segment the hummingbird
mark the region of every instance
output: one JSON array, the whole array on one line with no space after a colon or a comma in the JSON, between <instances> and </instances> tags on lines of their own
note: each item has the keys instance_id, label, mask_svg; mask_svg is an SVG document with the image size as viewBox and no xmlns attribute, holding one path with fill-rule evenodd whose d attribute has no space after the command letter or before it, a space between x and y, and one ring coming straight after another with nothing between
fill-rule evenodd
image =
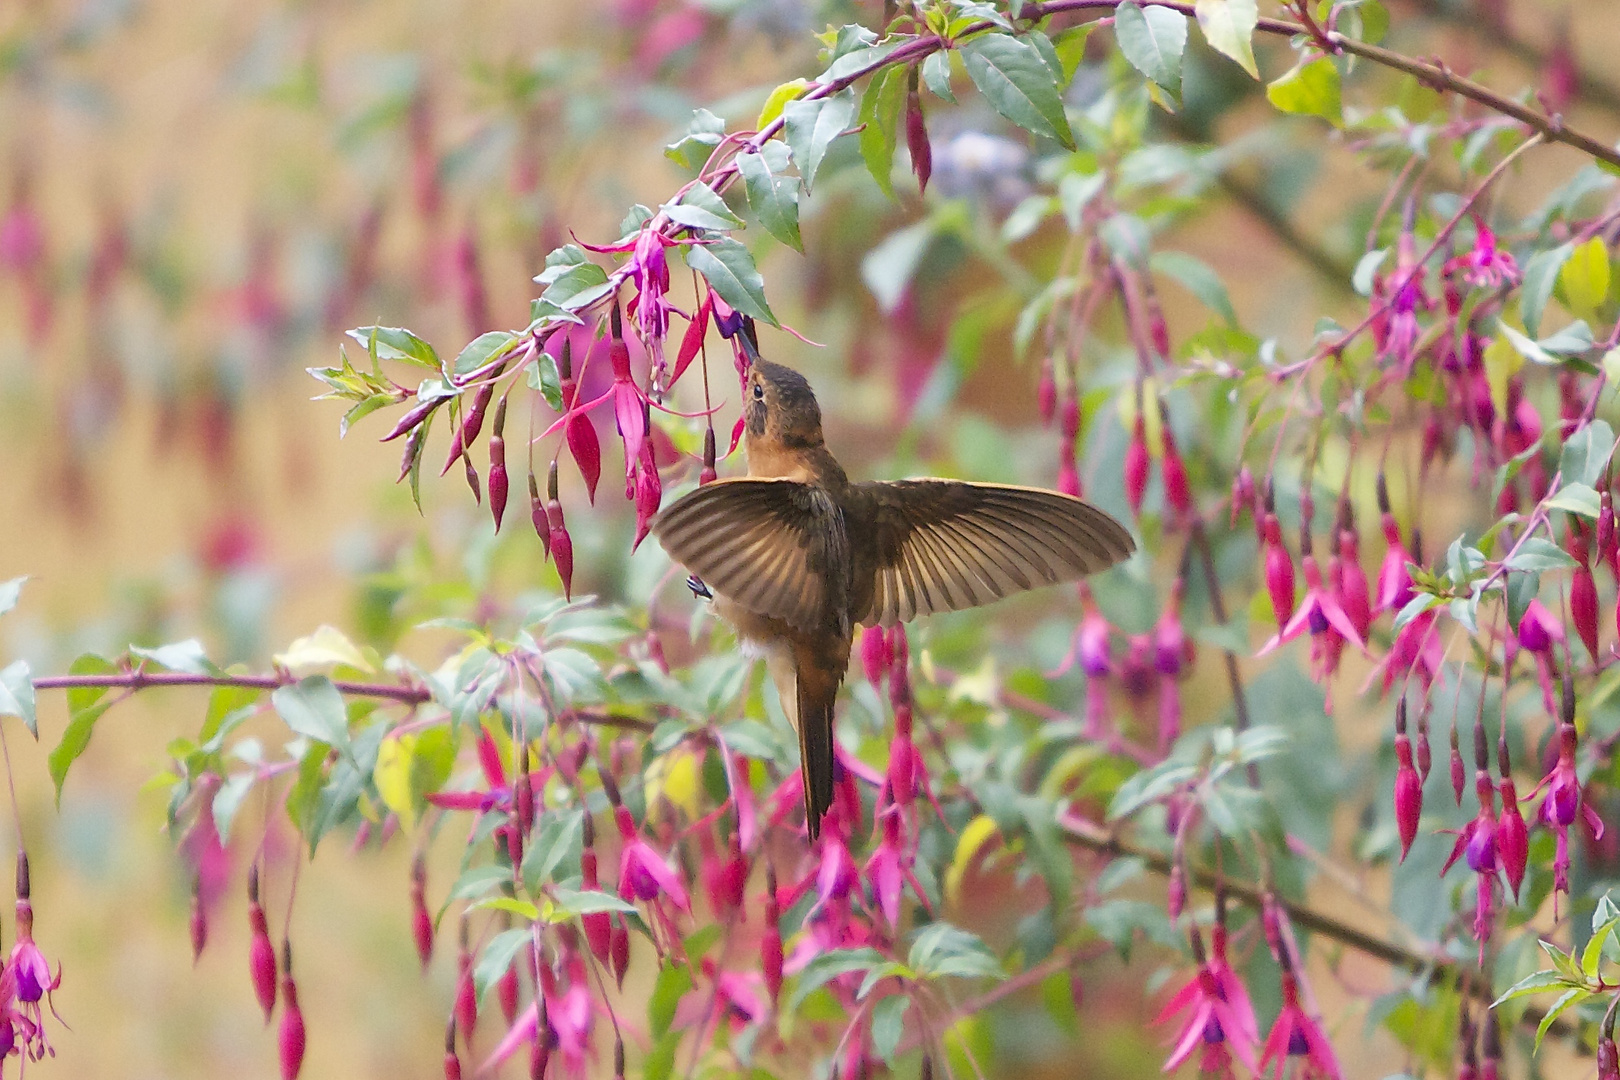
<instances>
[{"instance_id":1,"label":"hummingbird","mask_svg":"<svg viewBox=\"0 0 1620 1080\"><path fill-rule=\"evenodd\" d=\"M975 607L1021 591L1080 578L1121 562L1135 550L1131 535L1115 518L1078 498L1039 488L937 479L852 483L824 442L819 405L807 380L795 370L761 358L744 331L744 351L750 360L744 387L746 477L715 480L688 493L662 510L650 528L670 557L694 574L693 591L712 597L716 612L734 628L744 649L763 656L784 710L799 737L807 829L813 842L834 796L834 699L848 667L855 626L892 626L927 614Z\"/></svg>"}]
</instances>

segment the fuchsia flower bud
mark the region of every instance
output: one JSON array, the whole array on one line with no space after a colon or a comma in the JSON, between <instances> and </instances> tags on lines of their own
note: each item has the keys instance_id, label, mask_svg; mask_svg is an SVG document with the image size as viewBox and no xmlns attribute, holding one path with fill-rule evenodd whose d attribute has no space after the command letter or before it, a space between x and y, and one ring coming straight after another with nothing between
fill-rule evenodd
<instances>
[{"instance_id":1,"label":"fuchsia flower bud","mask_svg":"<svg viewBox=\"0 0 1620 1080\"><path fill-rule=\"evenodd\" d=\"M611 932L609 916L606 912L595 912L581 916L581 920L589 949L600 963L608 963ZM586 891L599 890L597 857L594 849L594 826L592 815L587 812L584 816L584 837L581 859L582 889Z\"/></svg>"},{"instance_id":2,"label":"fuchsia flower bud","mask_svg":"<svg viewBox=\"0 0 1620 1080\"><path fill-rule=\"evenodd\" d=\"M507 1025L512 1025L516 1020L519 1002L519 981L516 960L508 967L497 982L497 991L503 1016Z\"/></svg>"},{"instance_id":3,"label":"fuchsia flower bud","mask_svg":"<svg viewBox=\"0 0 1620 1080\"><path fill-rule=\"evenodd\" d=\"M1139 515L1144 498L1150 469L1150 460L1146 437L1145 422L1139 406L1134 422L1132 437L1126 452L1124 466L1124 481L1126 498L1133 515Z\"/></svg>"},{"instance_id":4,"label":"fuchsia flower bud","mask_svg":"<svg viewBox=\"0 0 1620 1080\"><path fill-rule=\"evenodd\" d=\"M283 972L281 990L284 1006L278 1037L280 1068L282 1080L295 1080L300 1071L305 1052L305 1027L297 997L297 989L291 970L291 956L290 941L283 941L282 966Z\"/></svg>"},{"instance_id":5,"label":"fuchsia flower bud","mask_svg":"<svg viewBox=\"0 0 1620 1080\"><path fill-rule=\"evenodd\" d=\"M777 896L777 885L774 868L767 863L766 892L764 910L764 928L761 938L761 959L762 973L774 1008L778 1000L783 979L783 949L779 925L780 915Z\"/></svg>"},{"instance_id":6,"label":"fuchsia flower bud","mask_svg":"<svg viewBox=\"0 0 1620 1080\"><path fill-rule=\"evenodd\" d=\"M1079 474L1077 456L1078 439L1081 426L1081 415L1080 402L1072 384L1063 402L1062 443L1058 489L1065 494L1077 497L1082 496L1082 486Z\"/></svg>"},{"instance_id":7,"label":"fuchsia flower bud","mask_svg":"<svg viewBox=\"0 0 1620 1080\"><path fill-rule=\"evenodd\" d=\"M1620 532L1616 526L1612 492L1606 489L1602 492L1599 516L1597 522L1595 537L1596 556L1609 566L1612 575L1620 576Z\"/></svg>"},{"instance_id":8,"label":"fuchsia flower bud","mask_svg":"<svg viewBox=\"0 0 1620 1080\"><path fill-rule=\"evenodd\" d=\"M1048 354L1043 360L1037 391L1038 410L1043 424L1050 424L1055 415L1057 399L1057 390L1054 369L1054 358Z\"/></svg>"},{"instance_id":9,"label":"fuchsia flower bud","mask_svg":"<svg viewBox=\"0 0 1620 1080\"><path fill-rule=\"evenodd\" d=\"M1526 870L1528 854L1528 838L1527 827L1519 807L1515 784L1511 776L1511 764L1506 735L1499 737L1497 748L1499 779L1498 788L1502 802L1502 811L1497 830L1497 846L1503 869L1515 900L1519 897Z\"/></svg>"},{"instance_id":10,"label":"fuchsia flower bud","mask_svg":"<svg viewBox=\"0 0 1620 1080\"><path fill-rule=\"evenodd\" d=\"M623 982L628 970L630 959L630 938L628 928L621 917L614 921L610 942L610 952L611 966L618 988L622 991Z\"/></svg>"},{"instance_id":11,"label":"fuchsia flower bud","mask_svg":"<svg viewBox=\"0 0 1620 1080\"><path fill-rule=\"evenodd\" d=\"M1397 701L1395 748L1397 763L1394 797L1396 818L1401 844L1401 862L1405 859L1418 831L1422 808L1422 780L1413 764L1410 740L1407 731L1407 708L1404 696Z\"/></svg>"},{"instance_id":12,"label":"fuchsia flower bud","mask_svg":"<svg viewBox=\"0 0 1620 1080\"><path fill-rule=\"evenodd\" d=\"M1349 503L1345 502L1341 509L1337 538L1339 559L1336 587L1342 606L1364 642L1367 638L1372 618L1372 605L1368 578L1360 562L1358 537Z\"/></svg>"},{"instance_id":13,"label":"fuchsia flower bud","mask_svg":"<svg viewBox=\"0 0 1620 1080\"><path fill-rule=\"evenodd\" d=\"M256 865L249 868L248 883L250 930L250 948L249 957L250 975L257 999L264 1013L266 1024L270 1020L276 1001L277 967L274 948L269 937L265 913L259 901L259 882L258 869Z\"/></svg>"},{"instance_id":14,"label":"fuchsia flower bud","mask_svg":"<svg viewBox=\"0 0 1620 1080\"><path fill-rule=\"evenodd\" d=\"M661 504L662 492L662 482L655 462L652 439L648 439L643 444L636 472L635 487L636 532L632 547L633 551L649 533L651 523Z\"/></svg>"},{"instance_id":15,"label":"fuchsia flower bud","mask_svg":"<svg viewBox=\"0 0 1620 1080\"><path fill-rule=\"evenodd\" d=\"M919 192L925 192L931 173L932 165L931 146L922 109L918 87L918 70L914 65L910 70L905 106L905 124L907 143L913 171L919 182Z\"/></svg>"},{"instance_id":16,"label":"fuchsia flower bud","mask_svg":"<svg viewBox=\"0 0 1620 1080\"><path fill-rule=\"evenodd\" d=\"M1264 547L1265 580L1280 631L1288 625L1294 614L1295 606L1295 582L1293 565L1289 554L1283 543L1279 523L1275 513L1268 507L1264 515L1261 530Z\"/></svg>"},{"instance_id":17,"label":"fuchsia flower bud","mask_svg":"<svg viewBox=\"0 0 1620 1080\"><path fill-rule=\"evenodd\" d=\"M1578 563L1574 571L1571 584L1570 605L1572 620L1582 641L1591 657L1599 659L1598 599L1595 581L1589 562L1588 550L1584 537L1577 533L1571 536L1571 553Z\"/></svg>"},{"instance_id":18,"label":"fuchsia flower bud","mask_svg":"<svg viewBox=\"0 0 1620 1080\"><path fill-rule=\"evenodd\" d=\"M700 486L714 482L717 478L716 459L716 440L714 430L712 426L705 429L702 462L699 475L699 482Z\"/></svg>"},{"instance_id":19,"label":"fuchsia flower bud","mask_svg":"<svg viewBox=\"0 0 1620 1080\"><path fill-rule=\"evenodd\" d=\"M207 910L202 898L199 880L194 887L193 891L190 918L190 932L194 964L196 963L205 947L208 939L208 925Z\"/></svg>"},{"instance_id":20,"label":"fuchsia flower bud","mask_svg":"<svg viewBox=\"0 0 1620 1080\"><path fill-rule=\"evenodd\" d=\"M1451 784L1453 788L1456 804L1461 807L1462 794L1466 784L1465 766L1460 751L1458 729L1454 721L1450 733L1450 748L1449 767Z\"/></svg>"},{"instance_id":21,"label":"fuchsia flower bud","mask_svg":"<svg viewBox=\"0 0 1620 1080\"><path fill-rule=\"evenodd\" d=\"M1597 1052L1598 1080L1620 1080L1620 1052L1617 1048L1612 1032L1606 1032L1599 1040Z\"/></svg>"},{"instance_id":22,"label":"fuchsia flower bud","mask_svg":"<svg viewBox=\"0 0 1620 1080\"><path fill-rule=\"evenodd\" d=\"M1166 407L1161 399L1159 406L1162 420L1161 427L1162 454L1161 473L1166 502L1178 520L1185 522L1190 519L1194 507L1185 465L1175 444Z\"/></svg>"},{"instance_id":23,"label":"fuchsia flower bud","mask_svg":"<svg viewBox=\"0 0 1620 1080\"><path fill-rule=\"evenodd\" d=\"M505 446L503 434L506 410L506 399L503 395L497 407L492 433L489 442L490 469L488 477L489 503L497 533L501 525L509 495L509 480L505 458Z\"/></svg>"},{"instance_id":24,"label":"fuchsia flower bud","mask_svg":"<svg viewBox=\"0 0 1620 1080\"><path fill-rule=\"evenodd\" d=\"M1391 511L1385 478L1380 472L1377 483L1377 494L1380 513L1380 526L1386 541L1386 551L1377 580L1377 612L1400 611L1411 599L1413 594L1411 577L1406 565L1413 561L1402 541L1398 526Z\"/></svg>"},{"instance_id":25,"label":"fuchsia flower bud","mask_svg":"<svg viewBox=\"0 0 1620 1080\"><path fill-rule=\"evenodd\" d=\"M584 412L572 412L565 423L565 440L586 485L588 500L593 504L601 470L600 444L594 424ZM571 338L564 334L557 362L561 395L564 405L571 410L578 404L578 390L572 367L572 353Z\"/></svg>"},{"instance_id":26,"label":"fuchsia flower bud","mask_svg":"<svg viewBox=\"0 0 1620 1080\"><path fill-rule=\"evenodd\" d=\"M1248 464L1242 464L1234 478L1230 498L1229 527L1235 527L1240 514L1245 511L1254 512L1256 501L1256 490L1253 476Z\"/></svg>"},{"instance_id":27,"label":"fuchsia flower bud","mask_svg":"<svg viewBox=\"0 0 1620 1080\"><path fill-rule=\"evenodd\" d=\"M881 689L882 681L887 675L893 663L893 657L884 628L878 625L864 627L861 632L860 653L865 676L874 689Z\"/></svg>"},{"instance_id":28,"label":"fuchsia flower bud","mask_svg":"<svg viewBox=\"0 0 1620 1080\"><path fill-rule=\"evenodd\" d=\"M456 1033L455 1022L453 1018L447 1023L445 1039L444 1072L445 1080L461 1080L462 1076L461 1065L455 1049Z\"/></svg>"},{"instance_id":29,"label":"fuchsia flower bud","mask_svg":"<svg viewBox=\"0 0 1620 1080\"><path fill-rule=\"evenodd\" d=\"M573 551L571 537L566 526L563 510L558 497L558 463L553 459L548 478L548 500L546 506L546 516L548 524L549 548L552 559L557 568L566 597L571 599L571 581L573 566Z\"/></svg>"},{"instance_id":30,"label":"fuchsia flower bud","mask_svg":"<svg viewBox=\"0 0 1620 1080\"><path fill-rule=\"evenodd\" d=\"M424 857L419 853L413 861L411 875L412 929L414 942L423 970L427 968L432 957L434 933L433 923L425 902L426 867Z\"/></svg>"}]
</instances>

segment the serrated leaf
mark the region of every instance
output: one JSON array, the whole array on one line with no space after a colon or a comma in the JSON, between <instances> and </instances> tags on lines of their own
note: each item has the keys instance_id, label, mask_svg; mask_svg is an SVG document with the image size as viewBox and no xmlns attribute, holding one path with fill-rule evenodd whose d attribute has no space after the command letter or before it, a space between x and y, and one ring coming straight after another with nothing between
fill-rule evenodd
<instances>
[{"instance_id":1,"label":"serrated leaf","mask_svg":"<svg viewBox=\"0 0 1620 1080\"><path fill-rule=\"evenodd\" d=\"M734 309L744 314L769 323L774 326L778 324L765 299L763 281L747 248L729 236L708 244L691 246L685 255L688 265L702 275L716 292Z\"/></svg>"},{"instance_id":2,"label":"serrated leaf","mask_svg":"<svg viewBox=\"0 0 1620 1080\"><path fill-rule=\"evenodd\" d=\"M1258 10L1256 0L1197 0L1195 8L1197 19L1206 39L1212 47L1236 62L1253 78L1258 79L1259 74L1252 48L1252 37L1258 21Z\"/></svg>"},{"instance_id":3,"label":"serrated leaf","mask_svg":"<svg viewBox=\"0 0 1620 1080\"><path fill-rule=\"evenodd\" d=\"M1539 1052L1540 1045L1547 1032L1562 1014L1569 1009L1583 1002L1592 996L1592 992L1584 988L1573 988L1561 996L1548 1011L1538 1026L1533 1051Z\"/></svg>"},{"instance_id":4,"label":"serrated leaf","mask_svg":"<svg viewBox=\"0 0 1620 1080\"><path fill-rule=\"evenodd\" d=\"M1075 143L1053 73L1032 47L1007 34L989 33L969 40L961 48L964 64L971 79L993 108L1003 116L1034 134L1054 139L1067 149L1075 150Z\"/></svg>"},{"instance_id":5,"label":"serrated leaf","mask_svg":"<svg viewBox=\"0 0 1620 1080\"><path fill-rule=\"evenodd\" d=\"M857 120L860 126L858 138L861 153L870 173L886 196L893 198L892 176L894 155L907 85L907 72L901 68L891 68L873 77L862 97Z\"/></svg>"},{"instance_id":6,"label":"serrated leaf","mask_svg":"<svg viewBox=\"0 0 1620 1080\"><path fill-rule=\"evenodd\" d=\"M1491 1008L1495 1009L1506 1002L1522 996L1545 992L1563 987L1568 988L1568 979L1557 971L1549 969L1543 969L1534 972L1518 981L1492 1003Z\"/></svg>"},{"instance_id":7,"label":"serrated leaf","mask_svg":"<svg viewBox=\"0 0 1620 1080\"><path fill-rule=\"evenodd\" d=\"M734 161L744 182L746 196L750 208L760 222L774 237L796 250L803 251L799 225L798 178L782 173L787 161L773 163L765 152L740 154ZM786 145L773 141L765 145L781 147L785 158Z\"/></svg>"},{"instance_id":8,"label":"serrated leaf","mask_svg":"<svg viewBox=\"0 0 1620 1080\"><path fill-rule=\"evenodd\" d=\"M855 95L851 89L820 99L790 101L783 108L784 131L806 191L811 190L814 178L831 143L852 126L856 109Z\"/></svg>"},{"instance_id":9,"label":"serrated leaf","mask_svg":"<svg viewBox=\"0 0 1620 1080\"><path fill-rule=\"evenodd\" d=\"M1181 66L1188 35L1187 18L1175 10L1155 5L1144 9L1126 1L1115 8L1115 35L1122 55L1145 77L1179 97L1181 90Z\"/></svg>"},{"instance_id":10,"label":"serrated leaf","mask_svg":"<svg viewBox=\"0 0 1620 1080\"><path fill-rule=\"evenodd\" d=\"M705 183L698 181L686 189L677 202L663 204L659 209L676 224L702 230L723 231L743 226L743 220L733 213L720 196Z\"/></svg>"},{"instance_id":11,"label":"serrated leaf","mask_svg":"<svg viewBox=\"0 0 1620 1080\"><path fill-rule=\"evenodd\" d=\"M1267 86L1267 98L1281 111L1294 114L1318 116L1341 128L1343 121L1340 73L1332 58L1319 57L1313 60L1301 62L1288 72Z\"/></svg>"}]
</instances>

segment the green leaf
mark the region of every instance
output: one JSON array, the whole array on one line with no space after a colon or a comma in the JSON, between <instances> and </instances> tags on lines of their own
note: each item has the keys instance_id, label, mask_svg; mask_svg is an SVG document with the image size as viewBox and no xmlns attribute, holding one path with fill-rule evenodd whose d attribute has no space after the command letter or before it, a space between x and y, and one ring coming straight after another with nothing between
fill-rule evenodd
<instances>
[{"instance_id":1,"label":"green leaf","mask_svg":"<svg viewBox=\"0 0 1620 1080\"><path fill-rule=\"evenodd\" d=\"M313 675L274 691L271 700L276 711L294 732L331 746L345 747L349 741L347 718L342 697L330 679L323 675Z\"/></svg>"},{"instance_id":2,"label":"green leaf","mask_svg":"<svg viewBox=\"0 0 1620 1080\"><path fill-rule=\"evenodd\" d=\"M789 1000L788 1011L796 1010L808 995L833 979L848 974L865 971L883 963L884 959L875 949L864 947L853 949L836 949L816 955L800 973L797 983Z\"/></svg>"},{"instance_id":3,"label":"green leaf","mask_svg":"<svg viewBox=\"0 0 1620 1080\"><path fill-rule=\"evenodd\" d=\"M207 658L205 648L198 639L189 640L149 649L131 645L129 649L130 654L172 671L201 675L215 674L219 669Z\"/></svg>"},{"instance_id":4,"label":"green leaf","mask_svg":"<svg viewBox=\"0 0 1620 1080\"><path fill-rule=\"evenodd\" d=\"M615 912L634 912L637 908L616 895L598 890L578 890L560 887L550 889L553 902L550 919L555 922L580 915Z\"/></svg>"},{"instance_id":5,"label":"green leaf","mask_svg":"<svg viewBox=\"0 0 1620 1080\"><path fill-rule=\"evenodd\" d=\"M1212 47L1236 62L1254 79L1260 78L1250 42L1259 18L1256 0L1197 0L1195 10L1198 21L1206 39Z\"/></svg>"},{"instance_id":6,"label":"green leaf","mask_svg":"<svg viewBox=\"0 0 1620 1080\"><path fill-rule=\"evenodd\" d=\"M1083 61L1089 37L1097 24L1093 22L1086 22L1061 32L1053 43L1062 71L1063 84L1067 86L1072 80L1079 66Z\"/></svg>"},{"instance_id":7,"label":"green leaf","mask_svg":"<svg viewBox=\"0 0 1620 1080\"><path fill-rule=\"evenodd\" d=\"M1115 8L1115 34L1121 53L1145 77L1179 97L1181 90L1181 64L1188 36L1187 18L1175 10L1154 5L1144 9L1127 1Z\"/></svg>"},{"instance_id":8,"label":"green leaf","mask_svg":"<svg viewBox=\"0 0 1620 1080\"><path fill-rule=\"evenodd\" d=\"M1538 596L1540 585L1539 573L1515 573L1509 572L1506 590L1508 622L1512 630L1517 632L1530 603Z\"/></svg>"},{"instance_id":9,"label":"green leaf","mask_svg":"<svg viewBox=\"0 0 1620 1080\"><path fill-rule=\"evenodd\" d=\"M855 117L856 105L853 90L846 90L826 98L790 101L784 106L783 113L786 137L806 189L811 190L813 180L831 143L850 128Z\"/></svg>"},{"instance_id":10,"label":"green leaf","mask_svg":"<svg viewBox=\"0 0 1620 1080\"><path fill-rule=\"evenodd\" d=\"M1595 317L1597 308L1603 304L1608 294L1611 281L1611 269L1607 245L1602 237L1595 236L1571 251L1559 270L1558 281L1564 298L1573 313L1588 318Z\"/></svg>"},{"instance_id":11,"label":"green leaf","mask_svg":"<svg viewBox=\"0 0 1620 1080\"><path fill-rule=\"evenodd\" d=\"M680 1000L694 985L690 969L685 966L669 964L660 971L648 1003L648 1014L651 1033L655 1039L660 1038L669 1030Z\"/></svg>"},{"instance_id":12,"label":"green leaf","mask_svg":"<svg viewBox=\"0 0 1620 1080\"><path fill-rule=\"evenodd\" d=\"M1577 565L1575 560L1555 544L1541 537L1534 537L1524 541L1506 564L1508 569L1536 573L1568 569Z\"/></svg>"},{"instance_id":13,"label":"green leaf","mask_svg":"<svg viewBox=\"0 0 1620 1080\"><path fill-rule=\"evenodd\" d=\"M992 977L1004 974L995 956L977 935L946 923L936 921L919 931L908 954L907 964L922 977Z\"/></svg>"},{"instance_id":14,"label":"green leaf","mask_svg":"<svg viewBox=\"0 0 1620 1080\"><path fill-rule=\"evenodd\" d=\"M1506 991L1492 1003L1491 1008L1495 1009L1506 1002L1522 996L1545 992L1555 989L1569 987L1567 977L1553 969L1542 969L1532 973L1521 979Z\"/></svg>"},{"instance_id":15,"label":"green leaf","mask_svg":"<svg viewBox=\"0 0 1620 1080\"><path fill-rule=\"evenodd\" d=\"M1561 510L1594 520L1599 516L1601 507L1599 494L1590 486L1583 483L1571 483L1565 485L1554 495L1547 500L1546 507L1550 510Z\"/></svg>"},{"instance_id":16,"label":"green leaf","mask_svg":"<svg viewBox=\"0 0 1620 1080\"><path fill-rule=\"evenodd\" d=\"M504 331L492 331L481 334L465 346L458 355L454 367L454 373L459 376L465 376L483 367L513 347L519 340L518 335Z\"/></svg>"},{"instance_id":17,"label":"green leaf","mask_svg":"<svg viewBox=\"0 0 1620 1080\"><path fill-rule=\"evenodd\" d=\"M869 171L885 195L893 199L892 177L894 153L907 84L907 72L901 68L890 68L872 78L861 100L858 121L861 126L858 138L861 152Z\"/></svg>"},{"instance_id":18,"label":"green leaf","mask_svg":"<svg viewBox=\"0 0 1620 1080\"><path fill-rule=\"evenodd\" d=\"M1569 990L1558 999L1543 1018L1538 1026L1534 1047L1534 1052L1539 1052L1540 1045L1547 1032L1564 1012L1593 996L1591 991L1578 987Z\"/></svg>"},{"instance_id":19,"label":"green leaf","mask_svg":"<svg viewBox=\"0 0 1620 1080\"><path fill-rule=\"evenodd\" d=\"M1208 307L1224 318L1229 326L1237 326L1237 316L1226 287L1216 272L1202 261L1188 254L1172 251L1157 251L1150 258L1150 266L1154 271L1171 277L1186 288Z\"/></svg>"},{"instance_id":20,"label":"green leaf","mask_svg":"<svg viewBox=\"0 0 1620 1080\"><path fill-rule=\"evenodd\" d=\"M951 84L950 50L941 49L930 54L923 62L921 69L922 79L932 93L943 100L953 104L957 101Z\"/></svg>"},{"instance_id":21,"label":"green leaf","mask_svg":"<svg viewBox=\"0 0 1620 1080\"><path fill-rule=\"evenodd\" d=\"M1620 915L1610 919L1592 933L1583 952L1581 965L1583 973L1590 979L1596 979L1602 958L1603 949L1609 941L1616 926L1620 926Z\"/></svg>"},{"instance_id":22,"label":"green leaf","mask_svg":"<svg viewBox=\"0 0 1620 1080\"><path fill-rule=\"evenodd\" d=\"M729 236L708 244L691 246L685 255L688 265L702 275L720 296L736 311L779 326L764 297L764 283L747 248Z\"/></svg>"},{"instance_id":23,"label":"green leaf","mask_svg":"<svg viewBox=\"0 0 1620 1080\"><path fill-rule=\"evenodd\" d=\"M33 737L38 739L35 692L29 666L26 661L18 660L0 670L0 716L15 716L21 718Z\"/></svg>"},{"instance_id":24,"label":"green leaf","mask_svg":"<svg viewBox=\"0 0 1620 1080\"><path fill-rule=\"evenodd\" d=\"M998 113L1034 134L1054 139L1067 149L1075 150L1075 143L1053 73L1032 47L1007 34L989 33L971 39L961 47L963 60L971 80Z\"/></svg>"},{"instance_id":25,"label":"green leaf","mask_svg":"<svg viewBox=\"0 0 1620 1080\"><path fill-rule=\"evenodd\" d=\"M607 272L596 263L587 262L568 267L551 282L540 299L568 311L580 310L606 295L611 289Z\"/></svg>"},{"instance_id":26,"label":"green leaf","mask_svg":"<svg viewBox=\"0 0 1620 1080\"><path fill-rule=\"evenodd\" d=\"M559 373L554 360L548 353L542 352L536 358L535 362L528 367L526 382L529 387L540 392L550 408L558 412L563 411L564 407Z\"/></svg>"},{"instance_id":27,"label":"green leaf","mask_svg":"<svg viewBox=\"0 0 1620 1080\"><path fill-rule=\"evenodd\" d=\"M920 260L934 238L935 226L933 220L926 218L892 233L865 255L861 264L861 276L883 312L892 313L904 297Z\"/></svg>"},{"instance_id":28,"label":"green leaf","mask_svg":"<svg viewBox=\"0 0 1620 1080\"><path fill-rule=\"evenodd\" d=\"M521 875L525 886L531 895L537 895L543 886L553 883L559 867L576 864L583 846L583 815L577 809L545 813L542 817L538 828L528 841L521 867Z\"/></svg>"},{"instance_id":29,"label":"green leaf","mask_svg":"<svg viewBox=\"0 0 1620 1080\"><path fill-rule=\"evenodd\" d=\"M774 140L766 143L760 152L741 154L734 160L744 183L749 207L766 230L783 243L802 252L803 248L799 225L798 178L785 174L788 152L785 144Z\"/></svg>"},{"instance_id":30,"label":"green leaf","mask_svg":"<svg viewBox=\"0 0 1620 1080\"><path fill-rule=\"evenodd\" d=\"M1267 86L1267 98L1281 111L1294 114L1318 116L1341 128L1343 123L1340 73L1331 58L1319 57L1313 60L1301 62L1288 72Z\"/></svg>"},{"instance_id":31,"label":"green leaf","mask_svg":"<svg viewBox=\"0 0 1620 1080\"><path fill-rule=\"evenodd\" d=\"M254 785L257 775L252 769L231 775L219 788L211 804L211 810L216 830L222 843L228 843L234 818L243 801Z\"/></svg>"},{"instance_id":32,"label":"green leaf","mask_svg":"<svg viewBox=\"0 0 1620 1080\"><path fill-rule=\"evenodd\" d=\"M349 330L346 335L366 348L369 354L380 360L405 361L438 370L441 362L432 346L407 329L377 326L368 326Z\"/></svg>"},{"instance_id":33,"label":"green leaf","mask_svg":"<svg viewBox=\"0 0 1620 1080\"><path fill-rule=\"evenodd\" d=\"M27 580L27 576L19 576L0 583L0 615L4 615L14 608L19 599L22 586Z\"/></svg>"},{"instance_id":34,"label":"green leaf","mask_svg":"<svg viewBox=\"0 0 1620 1080\"><path fill-rule=\"evenodd\" d=\"M690 228L714 231L724 231L742 226L744 222L732 212L721 197L703 182L697 181L684 191L678 202L663 204L659 209L674 222Z\"/></svg>"},{"instance_id":35,"label":"green leaf","mask_svg":"<svg viewBox=\"0 0 1620 1080\"><path fill-rule=\"evenodd\" d=\"M877 1003L872 1012L870 1031L874 1050L885 1064L891 1066L903 1032L905 1015L911 1003L910 998L902 995L893 995Z\"/></svg>"},{"instance_id":36,"label":"green leaf","mask_svg":"<svg viewBox=\"0 0 1620 1080\"><path fill-rule=\"evenodd\" d=\"M1578 483L1594 487L1601 481L1616 447L1616 436L1611 427L1602 419L1594 419L1566 439L1561 453L1559 469L1564 484Z\"/></svg>"},{"instance_id":37,"label":"green leaf","mask_svg":"<svg viewBox=\"0 0 1620 1080\"><path fill-rule=\"evenodd\" d=\"M1540 325L1546 302L1552 294L1559 273L1565 261L1573 250L1573 244L1565 243L1555 248L1537 253L1525 262L1520 293L1520 310L1522 323L1532 337L1539 336Z\"/></svg>"},{"instance_id":38,"label":"green leaf","mask_svg":"<svg viewBox=\"0 0 1620 1080\"><path fill-rule=\"evenodd\" d=\"M726 127L725 121L706 109L697 109L694 113L686 135L678 141L666 146L664 152L666 157L688 169L695 170L700 169L724 135Z\"/></svg>"},{"instance_id":39,"label":"green leaf","mask_svg":"<svg viewBox=\"0 0 1620 1080\"><path fill-rule=\"evenodd\" d=\"M481 1000L512 966L518 955L533 938L531 929L526 926L506 930L498 934L484 947L474 968L473 975L476 996Z\"/></svg>"},{"instance_id":40,"label":"green leaf","mask_svg":"<svg viewBox=\"0 0 1620 1080\"><path fill-rule=\"evenodd\" d=\"M67 692L70 720L59 743L48 756L48 767L55 786L57 806L60 805L61 792L70 767L86 749L96 723L113 702L103 700L107 687L74 687ZM69 667L69 675L98 675L111 674L117 670L115 665L96 654L83 654Z\"/></svg>"}]
</instances>

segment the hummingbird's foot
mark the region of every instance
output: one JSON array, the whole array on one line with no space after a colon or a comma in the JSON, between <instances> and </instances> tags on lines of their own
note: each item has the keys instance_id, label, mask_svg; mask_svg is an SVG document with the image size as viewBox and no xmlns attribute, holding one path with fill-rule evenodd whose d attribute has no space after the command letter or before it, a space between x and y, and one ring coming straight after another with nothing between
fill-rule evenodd
<instances>
[{"instance_id":1,"label":"hummingbird's foot","mask_svg":"<svg viewBox=\"0 0 1620 1080\"><path fill-rule=\"evenodd\" d=\"M696 599L713 600L713 592L696 574L688 576L686 583Z\"/></svg>"}]
</instances>

